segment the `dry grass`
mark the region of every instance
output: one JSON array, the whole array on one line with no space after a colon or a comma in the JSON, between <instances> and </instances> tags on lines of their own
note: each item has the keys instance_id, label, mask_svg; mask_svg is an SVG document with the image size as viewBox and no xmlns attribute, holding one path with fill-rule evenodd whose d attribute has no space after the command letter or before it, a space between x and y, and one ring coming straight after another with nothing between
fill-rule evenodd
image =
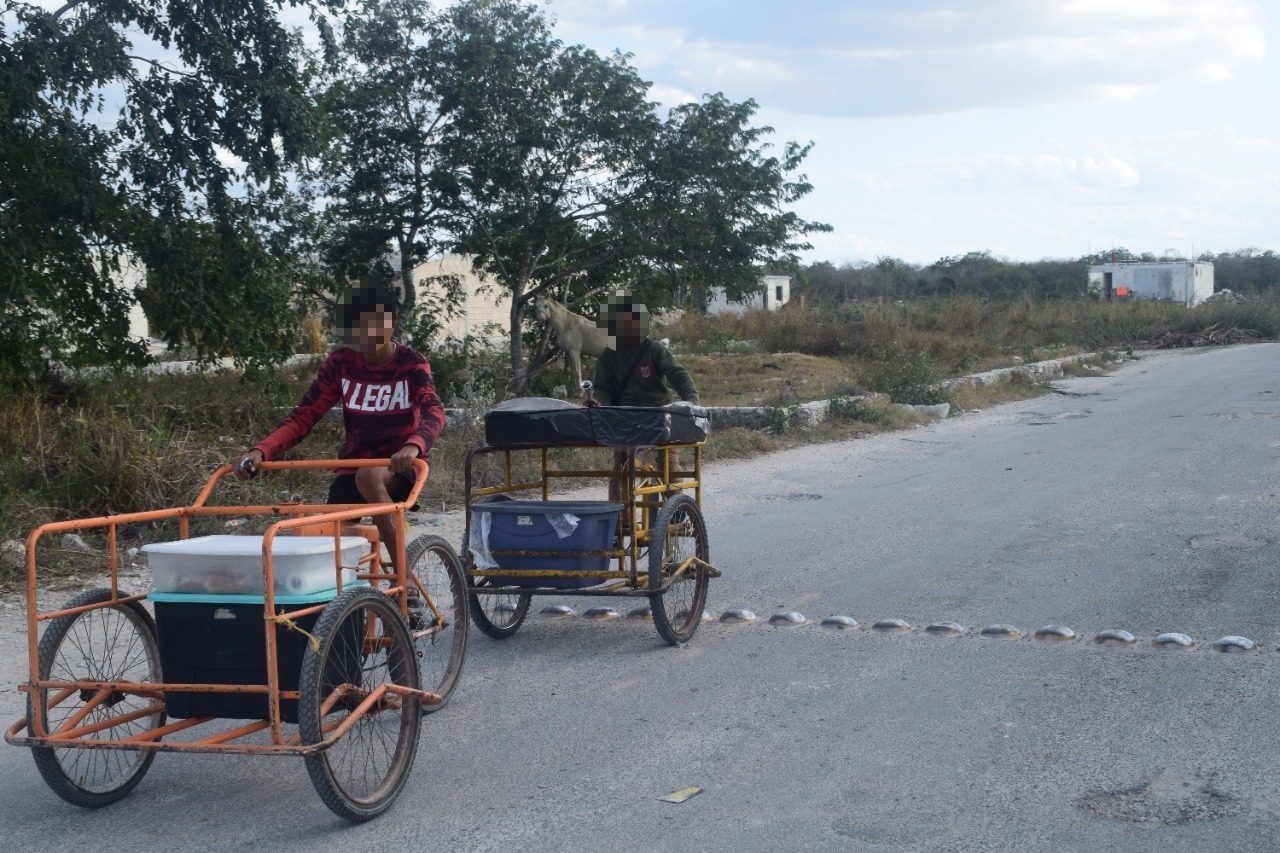
<instances>
[{"instance_id":1,"label":"dry grass","mask_svg":"<svg viewBox=\"0 0 1280 853\"><path fill-rule=\"evenodd\" d=\"M814 356L796 353L776 353L764 355L682 355L679 361L693 375L703 405L720 406L787 406L795 403L860 393L858 377L852 364L846 359Z\"/></svg>"},{"instance_id":2,"label":"dry grass","mask_svg":"<svg viewBox=\"0 0 1280 853\"><path fill-rule=\"evenodd\" d=\"M954 411L977 410L1009 402L1033 398L1047 393L1049 386L1048 381L1035 381L1023 373L1015 372L1010 378L979 387L966 383L962 383L953 388L951 394L951 403Z\"/></svg>"},{"instance_id":3,"label":"dry grass","mask_svg":"<svg viewBox=\"0 0 1280 853\"><path fill-rule=\"evenodd\" d=\"M1193 333L1207 328L1247 330L1262 339L1280 337L1280 300L1273 298L1187 309L1161 303L1099 304L1083 300L990 302L970 297L902 303L872 303L731 317L688 317L660 330L693 376L707 405L769 406L782 412L801 402L878 391L897 402L928 403L948 399L957 410L976 409L1044 393L1046 386L1018 377L981 388L961 385L940 396L934 386L939 380L1000 366L1110 347L1131 350L1168 333ZM258 386L233 375L122 375L5 394L0 400L0 539L23 539L32 528L49 521L188 504L212 471L271 429L310 381L315 367L303 365ZM771 432L733 429L716 432L708 443L705 460L750 457L800 443L836 440L910 426L916 419L897 408L880 403L839 408L827 422L809 429L783 425L782 416ZM447 432L433 452L431 481L423 497L424 509L457 508L464 498L463 468L467 450L484 442L479 425ZM221 505L323 499L329 474L298 472L228 486L214 497ZM476 372L474 363L464 372L442 352L439 372L444 385L479 400L503 382L501 367ZM324 422L294 455L330 456L341 440L341 424ZM608 451L584 451L559 463L568 467L608 467ZM51 544L52 567L74 571L85 558ZM534 472L533 456L517 463L517 475ZM1097 375L1082 368L1067 368L1067 373ZM543 384L564 381L549 371Z\"/></svg>"}]
</instances>

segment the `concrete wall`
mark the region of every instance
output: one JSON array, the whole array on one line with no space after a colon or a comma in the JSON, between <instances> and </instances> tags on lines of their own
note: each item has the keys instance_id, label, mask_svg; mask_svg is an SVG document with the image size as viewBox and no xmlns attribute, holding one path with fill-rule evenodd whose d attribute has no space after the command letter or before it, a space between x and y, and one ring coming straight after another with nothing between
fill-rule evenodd
<instances>
[{"instance_id":1,"label":"concrete wall","mask_svg":"<svg viewBox=\"0 0 1280 853\"><path fill-rule=\"evenodd\" d=\"M723 314L728 313L741 314L753 309L777 310L790 301L791 295L791 276L762 276L759 282L759 289L751 296L741 301L732 301L727 298L723 288L717 287L712 289L708 298L707 313L712 314Z\"/></svg>"},{"instance_id":2,"label":"concrete wall","mask_svg":"<svg viewBox=\"0 0 1280 853\"><path fill-rule=\"evenodd\" d=\"M465 255L446 255L440 258L422 263L415 268L414 275L420 291L431 285L426 280L436 276L449 275L459 276L463 285L463 298L458 315L448 320L443 331L443 336L461 339L468 336L484 337L494 343L505 341L510 329L510 299L506 297L506 291L495 283L479 276L472 270L472 257Z\"/></svg>"},{"instance_id":3,"label":"concrete wall","mask_svg":"<svg viewBox=\"0 0 1280 853\"><path fill-rule=\"evenodd\" d=\"M145 270L140 262L130 256L121 257L121 267L120 278L124 286L130 293L134 294L145 285ZM149 339L149 323L140 303L135 301L129 312L129 337L134 338Z\"/></svg>"}]
</instances>

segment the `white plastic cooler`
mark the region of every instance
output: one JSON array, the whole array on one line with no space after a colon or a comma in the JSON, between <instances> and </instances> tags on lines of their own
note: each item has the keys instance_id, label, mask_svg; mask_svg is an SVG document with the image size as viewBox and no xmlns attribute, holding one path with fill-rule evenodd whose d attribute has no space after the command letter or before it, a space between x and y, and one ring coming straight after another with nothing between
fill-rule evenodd
<instances>
[{"instance_id":1,"label":"white plastic cooler","mask_svg":"<svg viewBox=\"0 0 1280 853\"><path fill-rule=\"evenodd\" d=\"M141 549L147 555L156 592L202 594L260 594L263 590L263 537L243 535L213 535L169 542L147 544ZM304 595L332 589L335 585L334 538L330 536L278 536L273 540L272 553L274 592L280 594ZM355 582L357 561L369 550L369 540L359 536L345 536L340 539L344 586Z\"/></svg>"}]
</instances>

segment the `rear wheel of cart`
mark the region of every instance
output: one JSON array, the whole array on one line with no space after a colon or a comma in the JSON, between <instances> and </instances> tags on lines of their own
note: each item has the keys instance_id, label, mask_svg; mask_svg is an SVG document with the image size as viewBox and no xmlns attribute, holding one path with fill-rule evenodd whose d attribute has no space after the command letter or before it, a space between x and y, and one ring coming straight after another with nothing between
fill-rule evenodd
<instances>
[{"instance_id":1,"label":"rear wheel of cart","mask_svg":"<svg viewBox=\"0 0 1280 853\"><path fill-rule=\"evenodd\" d=\"M95 609L51 620L38 646L40 680L86 680L142 683L162 681L155 623L143 606L134 602ZM36 747L31 750L38 770L51 789L66 801L85 808L100 808L124 797L141 781L155 757L155 752L69 748ZM121 721L92 733L95 739L124 740L163 725L166 717L157 698L114 692L98 702L73 727L97 725L117 718ZM28 695L27 712L29 722L38 711L48 732L54 732L82 713L98 692L93 690L66 691L46 687ZM67 609L109 602L113 596L110 589L95 589L79 594L62 606ZM132 720L127 718L152 707L155 711Z\"/></svg>"},{"instance_id":2,"label":"rear wheel of cart","mask_svg":"<svg viewBox=\"0 0 1280 853\"><path fill-rule=\"evenodd\" d=\"M522 624L530 608L531 598L529 594L510 593L477 595L473 593L470 597L471 616L478 628L487 635L496 639L506 638L514 634ZM489 585L489 580L485 577L476 583L476 588L484 588Z\"/></svg>"},{"instance_id":3,"label":"rear wheel of cart","mask_svg":"<svg viewBox=\"0 0 1280 853\"><path fill-rule=\"evenodd\" d=\"M390 686L419 690L420 676L415 648L406 622L394 602L383 593L366 587L346 590L323 609L314 629L315 644L308 646L303 659L299 690L299 730L303 745L317 744L358 712L360 706L380 687ZM305 757L307 769L319 796L334 813L353 822L369 820L388 809L404 788L416 755L421 714L419 697L386 692L352 723L349 729L326 750Z\"/></svg>"},{"instance_id":4,"label":"rear wheel of cart","mask_svg":"<svg viewBox=\"0 0 1280 853\"><path fill-rule=\"evenodd\" d=\"M420 667L422 690L440 695L440 704L422 704L423 713L430 713L444 706L462 670L469 626L466 579L459 558L447 541L433 534L417 537L407 548L409 571L421 586L409 612L409 625L412 633L428 632L414 639ZM421 596L424 591L431 604Z\"/></svg>"},{"instance_id":5,"label":"rear wheel of cart","mask_svg":"<svg viewBox=\"0 0 1280 853\"><path fill-rule=\"evenodd\" d=\"M677 494L665 502L659 511L652 531L649 549L649 588L655 592L670 583L666 592L651 594L651 609L655 626L662 637L670 643L677 645L688 641L696 631L703 614L708 590L709 574L705 564L709 563L709 549L705 522L695 500L687 494ZM685 566L691 557L703 563Z\"/></svg>"},{"instance_id":6,"label":"rear wheel of cart","mask_svg":"<svg viewBox=\"0 0 1280 853\"><path fill-rule=\"evenodd\" d=\"M531 595L516 593L471 595L469 599L471 618L482 632L495 639L503 639L511 636L519 629L527 615L531 601ZM503 493L482 498L477 503L507 502L512 499ZM475 579L474 588L483 588L492 586L492 582L487 578Z\"/></svg>"}]
</instances>

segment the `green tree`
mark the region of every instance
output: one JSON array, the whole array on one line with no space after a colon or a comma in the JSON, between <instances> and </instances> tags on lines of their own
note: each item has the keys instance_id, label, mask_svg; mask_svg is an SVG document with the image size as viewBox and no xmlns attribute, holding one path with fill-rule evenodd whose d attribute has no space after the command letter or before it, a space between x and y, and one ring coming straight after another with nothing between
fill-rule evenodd
<instances>
[{"instance_id":1,"label":"green tree","mask_svg":"<svg viewBox=\"0 0 1280 853\"><path fill-rule=\"evenodd\" d=\"M412 273L417 265L443 247L444 215L458 190L450 169L442 163L442 142L451 116L442 106L437 86L441 73L439 21L425 0L370 0L343 21L340 58L319 99L327 114L329 144L318 171L323 193L330 201L324 217L329 226L324 246L326 258L348 276L367 275L393 248L405 314L412 314L418 306L418 285Z\"/></svg>"},{"instance_id":2,"label":"green tree","mask_svg":"<svg viewBox=\"0 0 1280 853\"><path fill-rule=\"evenodd\" d=\"M286 288L291 260L282 256L288 168L316 149L317 115L310 102L300 36L282 26L278 13L285 4L243 0L191 3L174 0L72 0L54 12L8 0L0 11L0 105L7 121L0 123L0 273L11 309L0 327L0 359L22 374L50 359L78 363L139 362L146 356L138 344L128 340L126 314L133 297L120 284L117 273L123 256L137 258L149 271L145 297L161 314L150 319L170 334L198 344L203 357L230 351L247 360L278 356L291 332L288 313L240 311L266 288ZM207 298L186 299L189 289L208 279L210 252L224 268L233 262L263 264L245 276L219 276ZM278 293L260 300L260 307L289 305Z\"/></svg>"},{"instance_id":3,"label":"green tree","mask_svg":"<svg viewBox=\"0 0 1280 853\"><path fill-rule=\"evenodd\" d=\"M51 357L82 363L142 360L143 349L127 340L127 314L131 298L119 284L120 260L118 249L132 240L138 212L117 180L117 167L108 154L116 138L112 130L81 120L96 104L99 89L123 70L122 46L115 32L102 32L83 19L61 21L34 8L8 3L0 14L0 173L0 281L6 309L0 317L0 360L9 372L25 375Z\"/></svg>"},{"instance_id":4,"label":"green tree","mask_svg":"<svg viewBox=\"0 0 1280 853\"><path fill-rule=\"evenodd\" d=\"M453 113L448 134L450 164L458 181L458 198L450 213L458 250L474 255L476 267L492 276L510 297L510 357L515 391L522 392L529 385L522 328L526 305L539 293L596 277L603 268L618 261L621 247L611 220L629 202L639 179L638 154L653 140L659 124L646 98L647 86L621 55L603 56L581 46L565 46L552 37L549 22L538 8L504 0L470 0L447 11L442 104Z\"/></svg>"},{"instance_id":5,"label":"green tree","mask_svg":"<svg viewBox=\"0 0 1280 853\"><path fill-rule=\"evenodd\" d=\"M758 106L751 100L735 104L719 93L671 109L645 165L645 179L628 223L637 229L633 245L637 281L665 291L668 299L678 300L685 294L702 306L711 287L721 286L730 298L739 298L757 291L762 268L798 270L798 252L812 247L802 238L811 233L831 230L828 225L804 220L788 208L813 189L804 175L792 177L813 146L788 142L779 156L773 156L766 138L773 128L749 124Z\"/></svg>"},{"instance_id":6,"label":"green tree","mask_svg":"<svg viewBox=\"0 0 1280 853\"><path fill-rule=\"evenodd\" d=\"M1280 256L1274 250L1242 249L1215 254L1202 252L1198 260L1211 262L1214 266L1214 282L1216 290L1229 290L1243 294L1254 294L1272 290L1280 287Z\"/></svg>"}]
</instances>

